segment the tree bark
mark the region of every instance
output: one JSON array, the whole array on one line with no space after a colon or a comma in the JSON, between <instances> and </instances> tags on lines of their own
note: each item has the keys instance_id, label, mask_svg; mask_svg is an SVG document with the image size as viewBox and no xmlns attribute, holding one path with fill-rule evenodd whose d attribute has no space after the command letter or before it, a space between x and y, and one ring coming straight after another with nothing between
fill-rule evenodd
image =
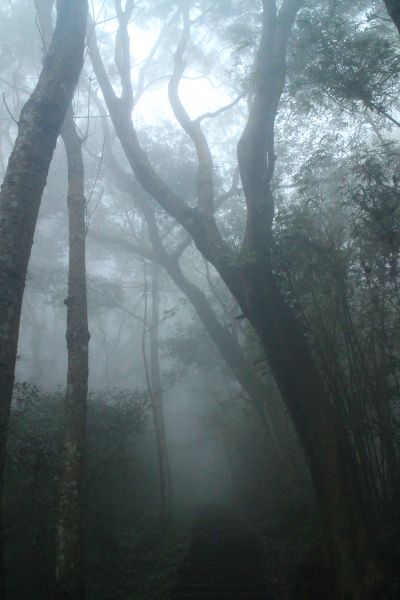
<instances>
[{"instance_id":1,"label":"tree bark","mask_svg":"<svg viewBox=\"0 0 400 600\"><path fill-rule=\"evenodd\" d=\"M400 0L384 0L387 10L395 25L399 32L400 34Z\"/></svg>"},{"instance_id":2,"label":"tree bark","mask_svg":"<svg viewBox=\"0 0 400 600\"><path fill-rule=\"evenodd\" d=\"M14 378L21 309L27 269L40 203L48 172L49 166L68 105L71 100L82 67L87 6L86 0L59 0L57 21L52 42L36 87L21 112L18 124L18 135L10 157L0 195L0 492L2 487L7 430Z\"/></svg>"},{"instance_id":3,"label":"tree bark","mask_svg":"<svg viewBox=\"0 0 400 600\"><path fill-rule=\"evenodd\" d=\"M265 350L270 366L295 427L309 464L330 552L329 558L337 586L336 593L337 598L363 599L368 597L369 558L368 551L369 545L366 507L364 503L353 450L339 412L329 398L303 335L291 310L286 304L276 283L270 266L255 264L244 265L241 271L220 273L239 302L244 313L257 332Z\"/></svg>"},{"instance_id":4,"label":"tree bark","mask_svg":"<svg viewBox=\"0 0 400 600\"><path fill-rule=\"evenodd\" d=\"M65 145L68 167L69 254L68 296L64 302L67 307L67 328L66 335L68 355L68 366L65 419L64 443L59 486L58 510L56 526L56 564L55 583L57 600L79 600L84 598L84 570L83 565L81 516L87 405L88 381L88 348L89 338L87 308L85 250L86 228L86 203L84 193L84 169L81 144L70 107L61 132Z\"/></svg>"},{"instance_id":5,"label":"tree bark","mask_svg":"<svg viewBox=\"0 0 400 600\"><path fill-rule=\"evenodd\" d=\"M72 103L66 114L61 133L66 153L68 177L69 253L68 295L64 302L67 308L67 328L66 335L68 358L67 386L65 402L65 417L64 440L59 486L58 507L56 526L55 578L55 598L62 600L80 599L84 597L84 569L83 565L81 515L88 385L88 345L90 336L88 328L86 278L86 202L84 192L84 166L82 152L82 141L75 126ZM52 36L52 12L53 0L35 0L43 43L47 46Z\"/></svg>"}]
</instances>

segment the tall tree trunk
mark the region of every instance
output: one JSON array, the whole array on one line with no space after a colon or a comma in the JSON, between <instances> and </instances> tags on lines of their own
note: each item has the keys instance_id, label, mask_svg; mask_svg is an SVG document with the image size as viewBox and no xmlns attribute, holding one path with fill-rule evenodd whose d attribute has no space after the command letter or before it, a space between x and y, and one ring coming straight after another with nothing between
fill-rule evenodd
<instances>
[{"instance_id":1,"label":"tall tree trunk","mask_svg":"<svg viewBox=\"0 0 400 600\"><path fill-rule=\"evenodd\" d=\"M337 597L358 600L368 596L369 577L373 575L369 553L368 517L360 482L360 475L354 452L339 412L328 395L300 325L292 310L285 301L277 283L271 258L272 224L274 213L274 199L271 187L276 157L274 143L275 120L286 75L286 50L291 30L299 5L298 0L288 0L278 13L273 3L263 0L263 32L257 59L257 75L254 88L254 97L246 126L238 144L238 161L247 207L247 219L241 266L237 264L233 268L224 261L217 258L217 268L259 336L278 385L308 459L330 551L330 557L335 579Z\"/></svg>"},{"instance_id":2,"label":"tall tree trunk","mask_svg":"<svg viewBox=\"0 0 400 600\"><path fill-rule=\"evenodd\" d=\"M360 600L368 597L369 558L368 553L369 544L367 522L367 509L364 504L355 457L339 412L330 400L307 344L292 311L286 304L276 283L270 265L248 264L240 273L221 272L222 276L241 305L243 312L257 332L265 350L268 360L305 452L311 471L330 552L329 558L337 586L336 594L337 598L348 598Z\"/></svg>"},{"instance_id":3,"label":"tall tree trunk","mask_svg":"<svg viewBox=\"0 0 400 600\"><path fill-rule=\"evenodd\" d=\"M172 489L169 456L166 434L163 400L160 371L159 346L160 299L159 278L160 280L160 267L157 265L153 265L152 282L151 287L152 307L150 329L150 368L151 390L151 400L156 438L160 480L160 495L161 499L160 508L160 516L163 521L170 516L172 501Z\"/></svg>"},{"instance_id":4,"label":"tall tree trunk","mask_svg":"<svg viewBox=\"0 0 400 600\"><path fill-rule=\"evenodd\" d=\"M80 138L77 131L70 108L61 131L65 146L68 166L69 252L68 296L65 301L67 308L67 332L68 366L65 420L64 445L62 458L56 530L56 575L55 580L57 600L81 600L84 596L84 575L82 551L81 509L82 499L88 382L88 349L89 337L87 311L85 253L86 225L86 203L84 193L84 170Z\"/></svg>"},{"instance_id":5,"label":"tall tree trunk","mask_svg":"<svg viewBox=\"0 0 400 600\"><path fill-rule=\"evenodd\" d=\"M21 310L26 275L40 203L48 172L49 166L68 105L71 100L83 63L83 58L87 5L86 0L59 0L57 21L52 42L36 87L21 112L18 124L18 135L10 157L0 195L0 494L2 488L7 430L14 378Z\"/></svg>"},{"instance_id":6,"label":"tall tree trunk","mask_svg":"<svg viewBox=\"0 0 400 600\"><path fill-rule=\"evenodd\" d=\"M68 177L69 253L68 296L64 302L67 308L67 329L66 334L68 358L67 388L65 402L65 417L64 440L59 487L58 507L56 525L55 582L55 597L60 600L80 599L84 597L84 570L82 550L82 534L81 519L87 403L88 383L88 345L90 336L88 329L86 279L86 202L84 192L84 166L82 152L82 141L79 135L74 121L72 105L69 106L61 131L66 153ZM53 0L35 0L43 41L47 46L52 36L52 12Z\"/></svg>"}]
</instances>

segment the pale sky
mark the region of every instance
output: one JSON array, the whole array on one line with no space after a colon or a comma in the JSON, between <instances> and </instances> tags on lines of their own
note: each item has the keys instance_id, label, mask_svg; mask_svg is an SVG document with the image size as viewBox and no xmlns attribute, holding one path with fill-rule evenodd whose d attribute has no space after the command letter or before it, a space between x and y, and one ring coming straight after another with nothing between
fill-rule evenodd
<instances>
[{"instance_id":1,"label":"pale sky","mask_svg":"<svg viewBox=\"0 0 400 600\"><path fill-rule=\"evenodd\" d=\"M191 80L183 79L180 86L180 97L190 116L194 118L208 111L214 111L222 106L231 102L233 98L227 94L226 90L222 87L215 89L206 78ZM142 98L134 113L134 119L138 121L143 120L148 124L155 124L161 120L175 120L169 105L167 93L167 79L153 86ZM144 30L137 26L137 21L133 20L129 27L130 32L133 63L140 65L147 57L158 35L158 31ZM116 34L117 20L113 19L97 27L97 33L100 34L102 27L107 35ZM116 12L112 6L103 10L97 20L101 21L114 16ZM199 73L195 73L188 68L184 75L195 78ZM134 79L138 71L133 67L132 74Z\"/></svg>"}]
</instances>

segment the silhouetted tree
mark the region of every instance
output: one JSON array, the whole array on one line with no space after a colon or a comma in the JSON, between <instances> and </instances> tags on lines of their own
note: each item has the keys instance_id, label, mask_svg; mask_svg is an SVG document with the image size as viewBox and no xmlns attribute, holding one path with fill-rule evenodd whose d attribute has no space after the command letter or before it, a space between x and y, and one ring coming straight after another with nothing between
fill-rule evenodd
<instances>
[{"instance_id":1,"label":"silhouetted tree","mask_svg":"<svg viewBox=\"0 0 400 600\"><path fill-rule=\"evenodd\" d=\"M36 87L22 111L19 119L18 134L9 162L0 194L0 478L3 468L7 430L15 368L21 308L26 274L39 207L51 159L68 105L71 100L82 66L87 6L86 1L74 0L59 0L58 5L58 17L52 42Z\"/></svg>"}]
</instances>

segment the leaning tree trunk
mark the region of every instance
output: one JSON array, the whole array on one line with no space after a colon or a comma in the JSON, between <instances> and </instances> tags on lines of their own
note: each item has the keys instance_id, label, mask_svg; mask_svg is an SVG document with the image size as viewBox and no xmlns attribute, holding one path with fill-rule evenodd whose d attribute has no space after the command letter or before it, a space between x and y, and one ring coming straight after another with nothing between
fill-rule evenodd
<instances>
[{"instance_id":1,"label":"leaning tree trunk","mask_svg":"<svg viewBox=\"0 0 400 600\"><path fill-rule=\"evenodd\" d=\"M74 122L72 105L69 106L61 132L66 152L68 175L69 257L68 295L65 301L67 308L67 329L66 333L68 357L67 389L66 394L64 442L60 472L58 507L56 525L55 580L55 597L60 600L80 599L84 597L84 575L82 549L81 513L88 384L88 347L89 337L87 311L86 272L86 202L84 194L84 166L82 152L82 142ZM43 43L47 46L52 36L52 14L53 0L35 0Z\"/></svg>"},{"instance_id":2,"label":"leaning tree trunk","mask_svg":"<svg viewBox=\"0 0 400 600\"><path fill-rule=\"evenodd\" d=\"M68 105L71 100L83 63L83 59L87 5L86 0L59 0L57 21L52 42L36 87L21 112L18 124L18 135L10 157L0 195L0 493L2 486L7 430L15 369L21 309L27 269L40 203L48 172L49 166Z\"/></svg>"},{"instance_id":3,"label":"leaning tree trunk","mask_svg":"<svg viewBox=\"0 0 400 600\"><path fill-rule=\"evenodd\" d=\"M329 548L329 559L336 585L336 597L343 599L360 600L368 597L368 580L371 575L368 550L369 544L367 529L367 510L364 504L354 454L339 412L331 402L299 325L292 312L285 302L277 285L270 266L255 263L235 272L220 272L223 278L237 298L245 316L249 319L259 336L265 350L270 366L304 449L310 468Z\"/></svg>"},{"instance_id":4,"label":"leaning tree trunk","mask_svg":"<svg viewBox=\"0 0 400 600\"><path fill-rule=\"evenodd\" d=\"M273 451L272 462L279 462L279 467L284 470L291 482L298 481L298 464L292 451L287 445L288 439L288 429L285 423L285 409L275 385L269 390L254 367L246 358L237 339L227 328L222 325L216 316L204 292L197 286L188 280L180 267L180 253L168 253L162 240L152 208L146 202L139 202L140 209L147 224L149 236L155 255L144 255L154 263L162 266L176 285L192 304L202 324L241 386L248 395L262 420L266 436L266 442L272 445ZM135 191L132 178L119 164L113 155L109 141L109 134L107 126L103 125L105 136L105 162L117 181L122 190L130 194L135 198ZM115 242L128 250L140 255L142 248L118 238Z\"/></svg>"},{"instance_id":5,"label":"leaning tree trunk","mask_svg":"<svg viewBox=\"0 0 400 600\"><path fill-rule=\"evenodd\" d=\"M165 269L171 279L186 296L193 306L201 322L245 392L246 392L262 419L267 435L270 439L274 450L275 458L288 473L295 482L297 478L294 469L293 460L283 443L285 436L283 429L284 412L279 405L279 399L268 391L265 385L255 372L254 368L247 360L237 340L220 322L216 316L204 292L186 278L180 266L179 257L169 255L163 245L156 223L154 215L149 207L142 205L143 212L148 228L149 236L158 260Z\"/></svg>"},{"instance_id":6,"label":"leaning tree trunk","mask_svg":"<svg viewBox=\"0 0 400 600\"><path fill-rule=\"evenodd\" d=\"M278 462L292 482L298 481L298 465L292 451L287 447L288 437L288 427L284 426L285 416L285 409L275 385L273 390L269 390L245 356L238 341L232 333L219 322L204 292L185 277L180 265L180 253L168 253L162 240L152 208L145 202L139 202L140 209L147 224L149 236L155 254L149 256L144 253L145 257L162 266L175 284L189 300L193 306L201 322L239 383L250 398L262 420L265 430L267 444L271 442L274 452L271 460ZM135 198L135 190L132 178L115 159L110 146L110 138L108 126L103 122L103 127L105 138L105 162L118 183L121 189ZM118 238L115 243L137 254L141 255L142 248Z\"/></svg>"},{"instance_id":7,"label":"leaning tree trunk","mask_svg":"<svg viewBox=\"0 0 400 600\"><path fill-rule=\"evenodd\" d=\"M151 288L152 304L152 308L150 328L150 363L151 401L156 438L159 469L160 481L160 516L163 521L170 516L172 500L172 490L168 447L166 436L165 420L161 382L159 352L159 333L160 311L160 291L159 287L160 269L158 265L153 265L152 283Z\"/></svg>"},{"instance_id":8,"label":"leaning tree trunk","mask_svg":"<svg viewBox=\"0 0 400 600\"><path fill-rule=\"evenodd\" d=\"M384 0L388 12L399 32L400 34L400 0Z\"/></svg>"},{"instance_id":9,"label":"leaning tree trunk","mask_svg":"<svg viewBox=\"0 0 400 600\"><path fill-rule=\"evenodd\" d=\"M67 333L68 367L66 400L64 445L62 459L56 527L56 551L55 558L56 566L55 583L57 600L81 600L84 596L84 575L82 549L81 513L88 384L88 349L89 337L87 311L85 253L86 225L86 203L84 193L84 170L81 143L70 108L61 131L65 146L68 166L69 254L68 296L65 301L67 308Z\"/></svg>"}]
</instances>

